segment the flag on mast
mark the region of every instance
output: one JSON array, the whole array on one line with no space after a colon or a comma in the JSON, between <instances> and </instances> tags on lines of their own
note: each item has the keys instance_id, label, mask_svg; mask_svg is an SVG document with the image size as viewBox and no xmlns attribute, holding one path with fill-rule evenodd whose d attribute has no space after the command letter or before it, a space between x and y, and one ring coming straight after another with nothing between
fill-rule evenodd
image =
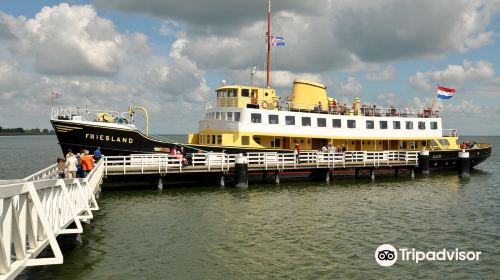
<instances>
[{"instance_id":1,"label":"flag on mast","mask_svg":"<svg viewBox=\"0 0 500 280\"><path fill-rule=\"evenodd\" d=\"M283 37L277 36L272 36L272 41L271 39L272 45L273 46L285 46L285 43Z\"/></svg>"},{"instance_id":2,"label":"flag on mast","mask_svg":"<svg viewBox=\"0 0 500 280\"><path fill-rule=\"evenodd\" d=\"M437 88L437 96L435 96L439 99L449 99L455 95L456 91L456 90L452 88L448 88L444 87L438 85Z\"/></svg>"}]
</instances>

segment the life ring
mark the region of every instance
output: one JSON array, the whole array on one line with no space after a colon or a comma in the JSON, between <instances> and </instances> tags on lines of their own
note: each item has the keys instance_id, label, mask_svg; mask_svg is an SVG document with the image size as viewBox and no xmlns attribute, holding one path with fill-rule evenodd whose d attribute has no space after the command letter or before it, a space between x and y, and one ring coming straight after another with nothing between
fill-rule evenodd
<instances>
[{"instance_id":1,"label":"life ring","mask_svg":"<svg viewBox=\"0 0 500 280\"><path fill-rule=\"evenodd\" d=\"M261 106L263 109L267 109L269 105L267 101L263 101L261 104Z\"/></svg>"}]
</instances>

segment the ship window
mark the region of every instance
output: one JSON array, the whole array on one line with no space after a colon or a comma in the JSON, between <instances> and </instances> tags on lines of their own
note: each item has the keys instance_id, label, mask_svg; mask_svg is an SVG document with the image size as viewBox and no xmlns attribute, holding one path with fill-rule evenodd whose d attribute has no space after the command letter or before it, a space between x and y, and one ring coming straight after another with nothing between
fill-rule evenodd
<instances>
[{"instance_id":1,"label":"ship window","mask_svg":"<svg viewBox=\"0 0 500 280\"><path fill-rule=\"evenodd\" d=\"M218 135L217 138L217 144L221 144L222 146L222 135Z\"/></svg>"},{"instance_id":2,"label":"ship window","mask_svg":"<svg viewBox=\"0 0 500 280\"><path fill-rule=\"evenodd\" d=\"M334 119L333 118L332 123L333 128L341 128L341 119Z\"/></svg>"},{"instance_id":3,"label":"ship window","mask_svg":"<svg viewBox=\"0 0 500 280\"><path fill-rule=\"evenodd\" d=\"M401 129L401 126L400 121L393 121L393 129Z\"/></svg>"},{"instance_id":4,"label":"ship window","mask_svg":"<svg viewBox=\"0 0 500 280\"><path fill-rule=\"evenodd\" d=\"M212 141L211 142L212 144L216 144L216 140L215 135L211 135Z\"/></svg>"},{"instance_id":5,"label":"ship window","mask_svg":"<svg viewBox=\"0 0 500 280\"><path fill-rule=\"evenodd\" d=\"M256 143L260 145L261 142L260 137L254 137L253 139Z\"/></svg>"},{"instance_id":6,"label":"ship window","mask_svg":"<svg viewBox=\"0 0 500 280\"><path fill-rule=\"evenodd\" d=\"M406 129L411 130L413 129L413 122L411 121L406 121Z\"/></svg>"},{"instance_id":7,"label":"ship window","mask_svg":"<svg viewBox=\"0 0 500 280\"><path fill-rule=\"evenodd\" d=\"M411 141L410 144L410 149L416 149L417 148L416 143L415 141Z\"/></svg>"},{"instance_id":8,"label":"ship window","mask_svg":"<svg viewBox=\"0 0 500 280\"><path fill-rule=\"evenodd\" d=\"M225 112L221 112L221 120L226 120L226 113Z\"/></svg>"},{"instance_id":9,"label":"ship window","mask_svg":"<svg viewBox=\"0 0 500 280\"><path fill-rule=\"evenodd\" d=\"M235 89L229 89L228 92L228 97L237 97L237 91L239 90Z\"/></svg>"},{"instance_id":10,"label":"ship window","mask_svg":"<svg viewBox=\"0 0 500 280\"><path fill-rule=\"evenodd\" d=\"M421 121L419 122L418 123L418 128L421 130L425 130L426 129L425 122Z\"/></svg>"},{"instance_id":11,"label":"ship window","mask_svg":"<svg viewBox=\"0 0 500 280\"><path fill-rule=\"evenodd\" d=\"M354 120L347 120L347 124L348 128L356 128L356 121Z\"/></svg>"},{"instance_id":12,"label":"ship window","mask_svg":"<svg viewBox=\"0 0 500 280\"><path fill-rule=\"evenodd\" d=\"M282 139L273 139L275 140L271 140L271 147L275 148L278 147L278 149L281 145L281 141L280 140Z\"/></svg>"},{"instance_id":13,"label":"ship window","mask_svg":"<svg viewBox=\"0 0 500 280\"><path fill-rule=\"evenodd\" d=\"M326 118L318 118L317 121L317 126L320 127L326 127Z\"/></svg>"},{"instance_id":14,"label":"ship window","mask_svg":"<svg viewBox=\"0 0 500 280\"><path fill-rule=\"evenodd\" d=\"M267 91L265 94L266 97L269 95Z\"/></svg>"},{"instance_id":15,"label":"ship window","mask_svg":"<svg viewBox=\"0 0 500 280\"><path fill-rule=\"evenodd\" d=\"M228 120L232 121L233 119L233 112L227 112L227 120Z\"/></svg>"},{"instance_id":16,"label":"ship window","mask_svg":"<svg viewBox=\"0 0 500 280\"><path fill-rule=\"evenodd\" d=\"M268 116L269 118L269 124L278 124L279 122L278 115L274 115L272 114Z\"/></svg>"},{"instance_id":17,"label":"ship window","mask_svg":"<svg viewBox=\"0 0 500 280\"><path fill-rule=\"evenodd\" d=\"M221 119L220 112L216 112L216 119L219 120Z\"/></svg>"},{"instance_id":18,"label":"ship window","mask_svg":"<svg viewBox=\"0 0 500 280\"><path fill-rule=\"evenodd\" d=\"M430 126L432 130L437 130L438 128L438 123L436 122L432 122L431 121Z\"/></svg>"},{"instance_id":19,"label":"ship window","mask_svg":"<svg viewBox=\"0 0 500 280\"><path fill-rule=\"evenodd\" d=\"M380 128L381 129L386 129L388 128L388 124L387 121L381 121L379 122Z\"/></svg>"},{"instance_id":20,"label":"ship window","mask_svg":"<svg viewBox=\"0 0 500 280\"><path fill-rule=\"evenodd\" d=\"M239 122L240 120L240 112L234 112L234 121Z\"/></svg>"},{"instance_id":21,"label":"ship window","mask_svg":"<svg viewBox=\"0 0 500 280\"><path fill-rule=\"evenodd\" d=\"M256 89L252 89L251 94L251 98L258 98L258 90Z\"/></svg>"},{"instance_id":22,"label":"ship window","mask_svg":"<svg viewBox=\"0 0 500 280\"><path fill-rule=\"evenodd\" d=\"M448 146L449 144L448 140L446 139L440 139L438 140L440 144L444 146Z\"/></svg>"},{"instance_id":23,"label":"ship window","mask_svg":"<svg viewBox=\"0 0 500 280\"><path fill-rule=\"evenodd\" d=\"M400 144L400 149L406 149L407 148L407 144L406 141L401 141Z\"/></svg>"},{"instance_id":24,"label":"ship window","mask_svg":"<svg viewBox=\"0 0 500 280\"><path fill-rule=\"evenodd\" d=\"M242 145L249 145L249 136L242 136Z\"/></svg>"},{"instance_id":25,"label":"ship window","mask_svg":"<svg viewBox=\"0 0 500 280\"><path fill-rule=\"evenodd\" d=\"M254 123L261 123L262 121L261 114L256 113L252 113L251 116L251 122Z\"/></svg>"},{"instance_id":26,"label":"ship window","mask_svg":"<svg viewBox=\"0 0 500 280\"><path fill-rule=\"evenodd\" d=\"M286 125L295 125L295 116L285 116L285 121Z\"/></svg>"},{"instance_id":27,"label":"ship window","mask_svg":"<svg viewBox=\"0 0 500 280\"><path fill-rule=\"evenodd\" d=\"M302 126L311 126L311 118L309 117L302 117Z\"/></svg>"},{"instance_id":28,"label":"ship window","mask_svg":"<svg viewBox=\"0 0 500 280\"><path fill-rule=\"evenodd\" d=\"M248 97L249 95L249 89L242 89L241 92L241 96L244 97Z\"/></svg>"},{"instance_id":29,"label":"ship window","mask_svg":"<svg viewBox=\"0 0 500 280\"><path fill-rule=\"evenodd\" d=\"M374 129L374 121L372 120L367 120L366 123L366 128L369 129Z\"/></svg>"},{"instance_id":30,"label":"ship window","mask_svg":"<svg viewBox=\"0 0 500 280\"><path fill-rule=\"evenodd\" d=\"M215 118L215 112L211 112L210 114L210 118L213 119Z\"/></svg>"}]
</instances>

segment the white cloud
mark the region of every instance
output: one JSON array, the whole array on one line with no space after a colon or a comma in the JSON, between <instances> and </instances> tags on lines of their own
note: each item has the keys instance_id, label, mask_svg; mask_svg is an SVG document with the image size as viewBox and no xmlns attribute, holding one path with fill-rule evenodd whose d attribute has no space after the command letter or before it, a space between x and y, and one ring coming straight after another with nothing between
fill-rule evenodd
<instances>
[{"instance_id":1,"label":"white cloud","mask_svg":"<svg viewBox=\"0 0 500 280\"><path fill-rule=\"evenodd\" d=\"M366 80L373 81L378 81L393 80L395 77L395 70L393 66L390 65L378 72L374 72L368 73L365 77Z\"/></svg>"},{"instance_id":2,"label":"white cloud","mask_svg":"<svg viewBox=\"0 0 500 280\"><path fill-rule=\"evenodd\" d=\"M314 5L301 1L274 1L273 7L272 33L284 35L287 46L274 50L274 68L283 71L318 73L331 70L354 71L367 68L374 64L419 57L432 57L443 56L451 52L463 52L492 43L493 32L488 30L492 17L498 13L500 8L498 1L472 0L455 1L451 0L438 1L432 0L413 1L385 0L366 1L362 0L341 0L337 1L317 0ZM263 36L265 31L265 16L266 5L242 0L217 0L205 2L194 0L175 1L171 0L147 0L143 1L123 0L96 0L98 7L102 7L136 13L145 13L167 20L179 23L186 31L186 40L190 43L183 50L184 54L204 69L243 70L255 65L263 65L265 52Z\"/></svg>"},{"instance_id":3,"label":"white cloud","mask_svg":"<svg viewBox=\"0 0 500 280\"><path fill-rule=\"evenodd\" d=\"M397 97L395 93L393 92L387 92L389 93L385 93L377 95L376 99L380 102L384 102L386 104L395 104L397 101Z\"/></svg>"},{"instance_id":4,"label":"white cloud","mask_svg":"<svg viewBox=\"0 0 500 280\"><path fill-rule=\"evenodd\" d=\"M175 35L176 31L179 27L178 23L174 22L176 21L168 20L164 20L159 30L160 34L164 36L171 36Z\"/></svg>"},{"instance_id":5,"label":"white cloud","mask_svg":"<svg viewBox=\"0 0 500 280\"><path fill-rule=\"evenodd\" d=\"M4 61L0 61L0 97L5 94L5 95L12 91L22 89L28 87L28 86L32 79L30 75L24 72L18 65L10 63Z\"/></svg>"},{"instance_id":6,"label":"white cloud","mask_svg":"<svg viewBox=\"0 0 500 280\"><path fill-rule=\"evenodd\" d=\"M340 94L343 95L355 96L357 97L362 93L363 87L361 83L359 83L355 77L349 76L346 82L341 83L340 90Z\"/></svg>"},{"instance_id":7,"label":"white cloud","mask_svg":"<svg viewBox=\"0 0 500 280\"><path fill-rule=\"evenodd\" d=\"M45 7L31 19L0 14L1 19L17 39L9 41L11 53L15 55L33 57L36 70L41 74L62 75L113 75L117 73L120 67L131 53L143 53L147 51L147 43L144 36L139 34L121 34L116 31L112 21L98 16L93 7L89 5L73 6L63 3L52 7Z\"/></svg>"},{"instance_id":8,"label":"white cloud","mask_svg":"<svg viewBox=\"0 0 500 280\"><path fill-rule=\"evenodd\" d=\"M495 76L495 71L492 63L485 61L472 61L464 60L463 65L448 65L446 69L434 71L418 72L413 76L409 77L409 83L414 87L425 92L431 90L434 84L460 84L467 81L478 80L483 80L491 78Z\"/></svg>"}]
</instances>

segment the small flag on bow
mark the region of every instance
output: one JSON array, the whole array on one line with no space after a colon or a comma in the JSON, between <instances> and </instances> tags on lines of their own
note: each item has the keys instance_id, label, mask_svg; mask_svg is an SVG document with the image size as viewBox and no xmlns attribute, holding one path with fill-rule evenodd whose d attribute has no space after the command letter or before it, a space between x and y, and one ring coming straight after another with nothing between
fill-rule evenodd
<instances>
[{"instance_id":1,"label":"small flag on bow","mask_svg":"<svg viewBox=\"0 0 500 280\"><path fill-rule=\"evenodd\" d=\"M283 37L276 36L272 36L272 41L271 39L272 45L273 46L285 46L285 43Z\"/></svg>"}]
</instances>

